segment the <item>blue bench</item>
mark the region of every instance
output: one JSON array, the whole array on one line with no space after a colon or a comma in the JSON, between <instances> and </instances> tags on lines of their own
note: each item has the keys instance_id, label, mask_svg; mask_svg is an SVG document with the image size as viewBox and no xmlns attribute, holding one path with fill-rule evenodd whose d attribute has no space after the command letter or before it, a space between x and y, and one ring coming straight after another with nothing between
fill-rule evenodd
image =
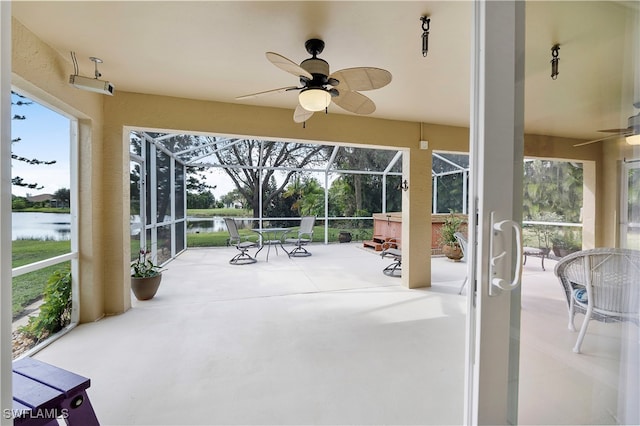
<instances>
[{"instance_id":1,"label":"blue bench","mask_svg":"<svg viewBox=\"0 0 640 426\"><path fill-rule=\"evenodd\" d=\"M15 426L38 426L42 425L53 426L58 426L57 418L63 418L67 425L88 426L100 425L98 421L86 391L90 384L90 379L40 361L30 358L24 358L13 362L13 406L12 415Z\"/></svg>"}]
</instances>

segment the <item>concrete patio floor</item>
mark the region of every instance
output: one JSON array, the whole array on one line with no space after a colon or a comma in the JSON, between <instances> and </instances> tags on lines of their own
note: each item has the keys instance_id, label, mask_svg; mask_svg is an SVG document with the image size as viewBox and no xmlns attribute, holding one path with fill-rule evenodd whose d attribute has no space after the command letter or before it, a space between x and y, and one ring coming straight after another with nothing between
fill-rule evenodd
<instances>
[{"instance_id":1,"label":"concrete patio floor","mask_svg":"<svg viewBox=\"0 0 640 426\"><path fill-rule=\"evenodd\" d=\"M400 287L400 280L380 273L389 260L353 244L311 245L312 257L292 259L272 251L266 263L264 251L255 265L231 266L227 261L236 253L234 248L190 249L168 264L159 292L152 301L134 301L131 311L92 323L80 325L38 353L34 357L91 378L90 397L102 425L133 424L461 424L463 417L466 296L457 294L466 273L466 265L441 258L432 258L432 288L411 290ZM580 356L571 352L577 334L568 331L564 296L553 273L554 261L546 260L547 272L542 271L539 260L532 257L524 268L519 403L521 424L616 424L621 325L592 322Z\"/></svg>"}]
</instances>

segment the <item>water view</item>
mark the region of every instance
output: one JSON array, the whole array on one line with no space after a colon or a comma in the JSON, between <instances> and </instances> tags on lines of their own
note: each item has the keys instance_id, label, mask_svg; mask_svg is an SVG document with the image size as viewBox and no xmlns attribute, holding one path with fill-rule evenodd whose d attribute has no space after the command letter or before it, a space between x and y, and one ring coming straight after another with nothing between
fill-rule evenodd
<instances>
[{"instance_id":1,"label":"water view","mask_svg":"<svg viewBox=\"0 0 640 426\"><path fill-rule=\"evenodd\" d=\"M71 231L70 214L65 213L12 212L12 240L23 239L62 240L69 240ZM223 217L203 218L193 218L191 217L187 219L187 233L196 233L226 232L227 230ZM139 216L132 216L131 228L131 235L138 235L141 227ZM237 220L239 228L250 228L251 220Z\"/></svg>"},{"instance_id":2,"label":"water view","mask_svg":"<svg viewBox=\"0 0 640 426\"><path fill-rule=\"evenodd\" d=\"M69 240L71 233L71 215L67 213L49 213L27 212L12 212L12 240L23 239L58 240Z\"/></svg>"},{"instance_id":3,"label":"water view","mask_svg":"<svg viewBox=\"0 0 640 426\"><path fill-rule=\"evenodd\" d=\"M222 232L226 232L227 228L223 218L222 217L204 218L197 218L189 217L187 220L187 233L199 233ZM244 220L236 219L239 228L250 228L251 220Z\"/></svg>"}]
</instances>

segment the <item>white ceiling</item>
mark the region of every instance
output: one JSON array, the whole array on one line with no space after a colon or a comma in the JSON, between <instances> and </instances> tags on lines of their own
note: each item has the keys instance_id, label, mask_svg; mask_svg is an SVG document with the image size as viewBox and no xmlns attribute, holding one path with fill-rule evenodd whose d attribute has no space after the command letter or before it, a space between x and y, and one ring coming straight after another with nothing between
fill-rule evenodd
<instances>
[{"instance_id":1,"label":"white ceiling","mask_svg":"<svg viewBox=\"0 0 640 426\"><path fill-rule=\"evenodd\" d=\"M387 87L365 93L377 104L374 117L468 126L472 3L467 1L442 1L438 2L358 1L231 1L45 2L17 1L12 4L13 16L69 60L69 75L73 70L69 51L76 51L82 76L93 76L93 64L88 58L95 55L105 62L99 66L104 78L113 83L118 90L235 103L237 96L298 84L296 77L273 66L265 57L265 51L274 51L298 63L309 57L303 43L312 37L324 39L326 46L320 57L329 62L332 71L347 67L368 66L388 69L394 77ZM589 138L598 137L597 129L625 127L627 117L635 113L632 103L640 98L634 91L634 51L637 58L638 46L633 43L633 29L637 30L638 2L609 2L527 1L525 131L532 133ZM246 104L281 107L293 110L297 103L295 91L241 101ZM554 82L550 77L551 45L560 43L560 75ZM428 57L421 54L422 15L431 17ZM332 104L328 113L350 114Z\"/></svg>"}]
</instances>

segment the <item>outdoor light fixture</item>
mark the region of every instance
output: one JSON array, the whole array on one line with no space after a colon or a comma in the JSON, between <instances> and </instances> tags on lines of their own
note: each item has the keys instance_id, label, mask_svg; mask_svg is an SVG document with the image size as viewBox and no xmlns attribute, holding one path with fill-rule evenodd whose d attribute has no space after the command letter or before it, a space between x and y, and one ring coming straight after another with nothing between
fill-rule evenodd
<instances>
[{"instance_id":1,"label":"outdoor light fixture","mask_svg":"<svg viewBox=\"0 0 640 426\"><path fill-rule=\"evenodd\" d=\"M429 34L430 18L427 16L423 16L419 19L422 21L422 28L423 32L422 37L422 51L423 57L426 57L428 53L428 38Z\"/></svg>"},{"instance_id":2,"label":"outdoor light fixture","mask_svg":"<svg viewBox=\"0 0 640 426\"><path fill-rule=\"evenodd\" d=\"M310 111L321 111L326 109L329 105L331 101L331 94L327 91L323 89L317 88L311 88L302 91L299 95L299 103L305 110Z\"/></svg>"},{"instance_id":3,"label":"outdoor light fixture","mask_svg":"<svg viewBox=\"0 0 640 426\"><path fill-rule=\"evenodd\" d=\"M551 79L556 80L559 73L559 60L558 56L560 47L559 48L559 44L555 44L551 49L552 54L551 67L552 71L551 72Z\"/></svg>"},{"instance_id":4,"label":"outdoor light fixture","mask_svg":"<svg viewBox=\"0 0 640 426\"><path fill-rule=\"evenodd\" d=\"M401 189L406 192L409 188L408 183L409 182L405 179L402 183L400 187L400 189Z\"/></svg>"}]
</instances>

